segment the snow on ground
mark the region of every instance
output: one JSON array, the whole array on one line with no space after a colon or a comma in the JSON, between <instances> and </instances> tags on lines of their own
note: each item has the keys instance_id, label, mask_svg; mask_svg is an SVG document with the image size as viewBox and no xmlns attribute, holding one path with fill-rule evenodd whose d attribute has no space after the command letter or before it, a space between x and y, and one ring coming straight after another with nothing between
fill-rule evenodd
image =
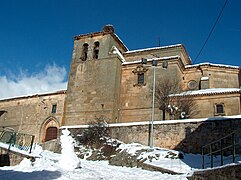
<instances>
[{"instance_id":1,"label":"snow on ground","mask_svg":"<svg viewBox=\"0 0 241 180\"><path fill-rule=\"evenodd\" d=\"M192 173L192 171L203 168L202 167L202 156L199 154L186 154L178 151L155 147L151 151L149 146L145 146L137 143L134 143L130 144L121 144L118 149L125 150L131 155L136 155L138 151L145 149L146 149L146 151L141 153L138 157L139 160L144 160L144 163L153 166L158 167L178 173L188 174ZM206 162L210 161L209 157L205 157ZM216 162L221 157L215 157ZM180 153L182 157L184 158L180 158Z\"/></svg>"},{"instance_id":2,"label":"snow on ground","mask_svg":"<svg viewBox=\"0 0 241 180\"><path fill-rule=\"evenodd\" d=\"M86 180L99 179L105 180L114 179L119 180L146 179L150 178L154 180L161 179L165 180L166 179L186 179L185 175L176 175L164 174L160 172L149 171L138 168L131 168L115 166L108 165L108 161L93 161L81 160L81 167L73 170L66 170L57 162L61 159L61 155L47 151L43 151L41 154L41 158L37 158L35 162L31 163L28 159L24 159L19 165L15 166L6 166L0 168L0 179L16 180L28 179L41 180L45 179L47 180L52 179L67 180L88 179Z\"/></svg>"},{"instance_id":3,"label":"snow on ground","mask_svg":"<svg viewBox=\"0 0 241 180\"><path fill-rule=\"evenodd\" d=\"M38 146L36 146L33 153L38 155L35 162L32 162L28 159L24 159L19 165L0 167L0 179L15 180L48 180L52 179L67 180L79 180L85 179L89 180L96 179L106 180L112 179L117 180L148 179L159 180L157 179L168 180L182 180L187 179L186 176L192 174L194 170L197 170L201 168L201 161L202 157L201 155L187 154L183 154L184 158L179 160L180 152L177 151L164 149L156 147L152 148L137 143L127 144L122 144L118 147L121 151L125 151L134 156L141 150L141 154L139 154L138 159L143 160L145 164L163 168L169 170L183 174L174 175L153 171L144 170L140 168L132 168L116 166L112 166L108 164L108 161L90 161L83 159L77 159L73 149L73 140L68 130L63 130L63 135L61 136L62 150L62 154L53 153L49 151L43 150ZM66 168L69 164L71 168ZM215 157L216 161L219 157ZM208 161L207 157L204 158Z\"/></svg>"},{"instance_id":4,"label":"snow on ground","mask_svg":"<svg viewBox=\"0 0 241 180\"><path fill-rule=\"evenodd\" d=\"M61 140L62 154L59 154L47 151L40 151L39 145L35 148L36 152L32 152L36 154L38 153L38 157L35 162L31 162L30 160L25 158L19 165L13 166L6 166L0 168L0 179L16 180L29 179L40 180L47 179L45 180L54 179L66 180L89 179L117 179L115 180L122 179L149 179L147 178L155 179L186 179L185 175L176 175L164 174L160 172L153 172L145 170L138 168L129 168L125 167L113 166L109 165L107 161L93 161L81 160L81 168L80 165L80 159L77 158L73 150L74 144L73 139L70 135L69 131L65 129L62 131ZM136 149L133 147L134 151Z\"/></svg>"},{"instance_id":5,"label":"snow on ground","mask_svg":"<svg viewBox=\"0 0 241 180\"><path fill-rule=\"evenodd\" d=\"M0 168L0 179L16 180L29 179L40 180L47 179L45 180L54 179L64 180L95 179L117 179L125 180L138 179L166 179L186 179L186 174L180 175L172 175L159 172L150 171L144 170L140 168L130 168L117 166L113 166L109 165L107 161L93 161L81 160L77 158L73 150L74 145L72 137L69 135L69 131L65 129L62 136L60 137L61 139L62 154L59 154L44 150L40 151L39 145L34 150L38 153L38 157L35 162L31 162L30 160L25 158L21 163L15 166L6 166ZM133 144L129 146L128 151L135 153L135 151L141 148L146 147L139 144ZM122 148L128 147L128 145L123 145ZM81 162L81 168L80 165L80 160Z\"/></svg>"},{"instance_id":6,"label":"snow on ground","mask_svg":"<svg viewBox=\"0 0 241 180\"><path fill-rule=\"evenodd\" d=\"M186 179L186 173L182 175L176 175L164 174L160 172L149 171L138 168L130 168L117 166L113 166L109 165L107 161L90 161L81 159L81 168L71 170L67 170L60 165L59 161L61 158L61 154L59 154L48 151L41 151L40 158L35 159L37 160L33 163L27 159L24 159L19 165L13 166L6 166L0 168L0 179L15 180L48 180L52 179L65 180L78 180L76 179L85 180L93 180L91 179L100 180L105 180L109 179L120 180L126 180L139 179L143 180L149 178L155 180L182 180ZM153 160L150 164L158 166L163 168L170 169L174 171L185 172L189 171L191 175L193 168L200 168L201 157L200 155L186 154L184 160L176 159L172 159L163 157L158 160ZM126 147L129 147L129 152L134 154L136 150L140 150L140 145L134 144L127 144ZM152 153L156 154L159 153L165 155L170 151L168 150L160 149ZM147 153L140 156L144 157L151 155Z\"/></svg>"}]
</instances>

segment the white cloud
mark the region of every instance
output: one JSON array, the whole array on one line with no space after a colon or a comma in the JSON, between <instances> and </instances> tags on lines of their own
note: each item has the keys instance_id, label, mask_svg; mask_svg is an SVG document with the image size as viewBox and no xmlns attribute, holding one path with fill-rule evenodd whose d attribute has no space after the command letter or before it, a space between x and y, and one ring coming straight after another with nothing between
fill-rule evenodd
<instances>
[{"instance_id":1,"label":"white cloud","mask_svg":"<svg viewBox=\"0 0 241 180\"><path fill-rule=\"evenodd\" d=\"M23 96L36 94L50 92L54 92L60 90L67 89L67 83L65 80L65 78L67 74L66 70L64 67L60 67L54 64L52 65L47 65L42 72L36 73L37 74L27 75L29 74L23 72L19 73L19 75L14 77L0 76L0 99L8 98L13 97Z\"/></svg>"}]
</instances>

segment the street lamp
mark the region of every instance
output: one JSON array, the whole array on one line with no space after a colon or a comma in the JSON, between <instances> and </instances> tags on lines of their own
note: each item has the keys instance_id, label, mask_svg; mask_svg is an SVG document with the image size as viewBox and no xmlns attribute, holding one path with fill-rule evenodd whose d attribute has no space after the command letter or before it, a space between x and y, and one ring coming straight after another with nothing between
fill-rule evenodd
<instances>
[{"instance_id":1,"label":"street lamp","mask_svg":"<svg viewBox=\"0 0 241 180\"><path fill-rule=\"evenodd\" d=\"M152 102L152 116L151 121L150 138L149 145L152 149L153 148L154 142L154 124L155 108L155 91L156 87L155 89L156 79L156 67L158 63L157 64L157 60L153 60L152 62L153 70L153 81ZM162 67L163 69L167 69L168 63L167 61L163 61L162 63ZM147 59L142 58L142 64L147 64Z\"/></svg>"},{"instance_id":2,"label":"street lamp","mask_svg":"<svg viewBox=\"0 0 241 180\"><path fill-rule=\"evenodd\" d=\"M156 71L157 61L155 60L152 61L153 71L153 85L152 100L152 115L151 124L150 139L150 147L153 148L153 143L154 139L153 141L154 128L154 124L155 108L155 92L156 76Z\"/></svg>"}]
</instances>

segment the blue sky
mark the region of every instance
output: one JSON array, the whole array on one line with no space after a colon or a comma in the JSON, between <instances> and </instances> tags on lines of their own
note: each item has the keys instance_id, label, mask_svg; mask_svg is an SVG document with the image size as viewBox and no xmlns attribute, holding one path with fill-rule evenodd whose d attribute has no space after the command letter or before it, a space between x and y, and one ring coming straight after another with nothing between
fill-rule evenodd
<instances>
[{"instance_id":1,"label":"blue sky","mask_svg":"<svg viewBox=\"0 0 241 180\"><path fill-rule=\"evenodd\" d=\"M195 59L210 31L225 1L225 0L162 0L151 0L147 1L133 0L126 0L118 1L108 0L102 1L88 0L84 1L80 0L43 0L39 1L29 0L1 0L0 5L0 18L1 22L0 35L0 77L16 82L24 77L33 77L37 76L51 66L53 68L60 68L60 70L66 69L65 77L59 78L63 81L66 81L72 54L73 44L73 36L93 32L100 31L105 24L113 24L115 28L115 32L130 50L152 47L158 46L158 36L162 46L183 43L194 63L207 62L236 65L241 66L241 13L240 9L241 5L241 0L229 0L220 19L203 51L197 60Z\"/></svg>"}]
</instances>

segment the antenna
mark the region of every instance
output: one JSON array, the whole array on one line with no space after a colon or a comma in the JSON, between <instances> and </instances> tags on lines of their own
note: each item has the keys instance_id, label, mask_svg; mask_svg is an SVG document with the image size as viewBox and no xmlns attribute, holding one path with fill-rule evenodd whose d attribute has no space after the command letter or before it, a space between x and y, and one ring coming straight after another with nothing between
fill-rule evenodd
<instances>
[{"instance_id":1,"label":"antenna","mask_svg":"<svg viewBox=\"0 0 241 180\"><path fill-rule=\"evenodd\" d=\"M160 44L160 36L158 36L158 47L162 46Z\"/></svg>"}]
</instances>

